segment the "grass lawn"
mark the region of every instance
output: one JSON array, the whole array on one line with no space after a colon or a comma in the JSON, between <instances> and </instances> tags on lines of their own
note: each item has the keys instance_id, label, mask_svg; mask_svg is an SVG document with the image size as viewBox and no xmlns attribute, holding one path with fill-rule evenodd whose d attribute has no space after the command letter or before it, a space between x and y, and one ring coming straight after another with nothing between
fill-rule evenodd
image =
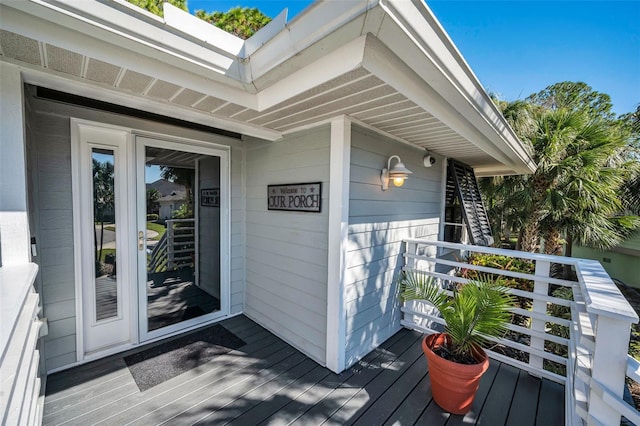
<instances>
[{"instance_id":1,"label":"grass lawn","mask_svg":"<svg viewBox=\"0 0 640 426\"><path fill-rule=\"evenodd\" d=\"M105 257L109 254L114 254L116 251L116 249L110 248L103 248L102 251L102 253L100 261L103 262L105 261Z\"/></svg>"},{"instance_id":2,"label":"grass lawn","mask_svg":"<svg viewBox=\"0 0 640 426\"><path fill-rule=\"evenodd\" d=\"M149 240L157 241L158 240L163 236L166 231L166 229L163 225L152 222L147 222L147 229L157 232L158 234L157 236L149 238Z\"/></svg>"}]
</instances>

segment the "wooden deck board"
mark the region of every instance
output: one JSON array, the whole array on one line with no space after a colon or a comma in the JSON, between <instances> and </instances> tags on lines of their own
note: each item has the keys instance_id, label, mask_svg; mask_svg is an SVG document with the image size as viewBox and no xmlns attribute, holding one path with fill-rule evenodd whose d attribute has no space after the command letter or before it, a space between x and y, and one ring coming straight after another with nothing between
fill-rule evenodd
<instances>
[{"instance_id":1,"label":"wooden deck board","mask_svg":"<svg viewBox=\"0 0 640 426\"><path fill-rule=\"evenodd\" d=\"M541 383L539 400L535 424L540 426L562 424L564 423L564 387L561 385L544 379Z\"/></svg>"},{"instance_id":2,"label":"wooden deck board","mask_svg":"<svg viewBox=\"0 0 640 426\"><path fill-rule=\"evenodd\" d=\"M540 380L533 377L526 372L521 370L519 374L518 380L508 417L506 422L507 426L533 426L535 423L537 404L532 404L533 401L538 401L540 390Z\"/></svg>"},{"instance_id":3,"label":"wooden deck board","mask_svg":"<svg viewBox=\"0 0 640 426\"><path fill-rule=\"evenodd\" d=\"M310 359L244 316L238 316L220 323L246 342L245 346L216 357L211 361L164 382L144 392L140 392L123 360L123 356L148 348L144 347L48 376L43 424L111 425L116 424L158 425L163 423L175 425L189 424L276 425L296 424L303 425L332 424L339 425L405 425L510 424L518 426L560 424L564 421L564 388L560 385L535 378L512 367L493 361L483 378L471 412L464 416L448 415L432 400L428 372L419 343L420 335L412 331L402 330L356 364L340 374L333 373Z\"/></svg>"},{"instance_id":4,"label":"wooden deck board","mask_svg":"<svg viewBox=\"0 0 640 426\"><path fill-rule=\"evenodd\" d=\"M388 368L396 368L408 359L415 351L417 339L416 334L412 332L409 339L404 339L399 341L378 357L364 369L358 372L341 384L326 398L321 402L313 407L306 413L295 421L292 425L304 426L310 424L320 424L333 416L334 422L339 421L344 416L344 412L350 410L362 401L366 402L367 395L361 394L359 398L354 400L355 396L376 377ZM409 355L405 354L410 351Z\"/></svg>"},{"instance_id":5,"label":"wooden deck board","mask_svg":"<svg viewBox=\"0 0 640 426\"><path fill-rule=\"evenodd\" d=\"M254 375L256 371L256 359L252 357L245 357L226 354L225 359L218 359L218 365L208 368L200 373L192 370L173 379L165 382L140 394L140 398L133 398L130 400L136 404L130 407L120 405L117 416L109 418L109 423L117 424L121 421L141 420L136 423L145 424L149 416L159 419L176 415L192 406L195 400L202 400L205 396L223 393L236 380ZM280 342L266 338L255 343L263 348L255 353L261 358L261 363L267 368L293 354L296 351ZM104 407L108 411L109 407Z\"/></svg>"},{"instance_id":6,"label":"wooden deck board","mask_svg":"<svg viewBox=\"0 0 640 426\"><path fill-rule=\"evenodd\" d=\"M480 424L502 425L506 422L518 379L519 373L519 369L505 364L501 364L489 394L488 395L479 417Z\"/></svg>"}]
</instances>

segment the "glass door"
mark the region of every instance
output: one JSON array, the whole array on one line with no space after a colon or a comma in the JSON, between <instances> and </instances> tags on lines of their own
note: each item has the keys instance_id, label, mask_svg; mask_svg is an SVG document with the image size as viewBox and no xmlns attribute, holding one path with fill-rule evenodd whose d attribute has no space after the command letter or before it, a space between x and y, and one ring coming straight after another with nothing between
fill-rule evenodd
<instances>
[{"instance_id":1,"label":"glass door","mask_svg":"<svg viewBox=\"0 0 640 426\"><path fill-rule=\"evenodd\" d=\"M228 246L228 203L227 152L196 145L140 137L136 137L138 174L138 228L140 327L141 341L147 340L206 322L228 313L228 251L221 248Z\"/></svg>"}]
</instances>

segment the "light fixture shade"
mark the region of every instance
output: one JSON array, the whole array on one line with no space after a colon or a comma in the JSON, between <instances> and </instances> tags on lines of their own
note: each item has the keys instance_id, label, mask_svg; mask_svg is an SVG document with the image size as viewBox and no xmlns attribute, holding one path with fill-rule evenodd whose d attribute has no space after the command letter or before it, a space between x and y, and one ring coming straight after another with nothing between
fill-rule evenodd
<instances>
[{"instance_id":1,"label":"light fixture shade","mask_svg":"<svg viewBox=\"0 0 640 426\"><path fill-rule=\"evenodd\" d=\"M394 167L389 170L389 176L392 178L398 177L402 177L407 178L409 174L412 174L413 172L406 168L404 164L402 162L398 161L394 166Z\"/></svg>"},{"instance_id":2,"label":"light fixture shade","mask_svg":"<svg viewBox=\"0 0 640 426\"><path fill-rule=\"evenodd\" d=\"M388 189L389 178L393 180L395 186L399 187L403 185L408 176L413 173L411 170L407 169L405 165L401 161L400 157L396 155L392 155L388 160L387 168L382 169L381 176L381 183L383 191ZM392 169L391 167L391 159L396 158L397 162Z\"/></svg>"}]
</instances>

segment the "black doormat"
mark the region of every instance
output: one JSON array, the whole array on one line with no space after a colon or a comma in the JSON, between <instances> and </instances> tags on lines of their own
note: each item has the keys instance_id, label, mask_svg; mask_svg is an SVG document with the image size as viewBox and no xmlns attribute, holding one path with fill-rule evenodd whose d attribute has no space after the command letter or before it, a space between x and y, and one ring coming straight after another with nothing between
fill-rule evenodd
<instances>
[{"instance_id":1,"label":"black doormat","mask_svg":"<svg viewBox=\"0 0 640 426\"><path fill-rule=\"evenodd\" d=\"M144 391L165 381L212 360L215 356L227 353L244 346L245 342L220 325L215 325L188 335L172 340L138 353L125 357L124 359L139 389Z\"/></svg>"}]
</instances>

